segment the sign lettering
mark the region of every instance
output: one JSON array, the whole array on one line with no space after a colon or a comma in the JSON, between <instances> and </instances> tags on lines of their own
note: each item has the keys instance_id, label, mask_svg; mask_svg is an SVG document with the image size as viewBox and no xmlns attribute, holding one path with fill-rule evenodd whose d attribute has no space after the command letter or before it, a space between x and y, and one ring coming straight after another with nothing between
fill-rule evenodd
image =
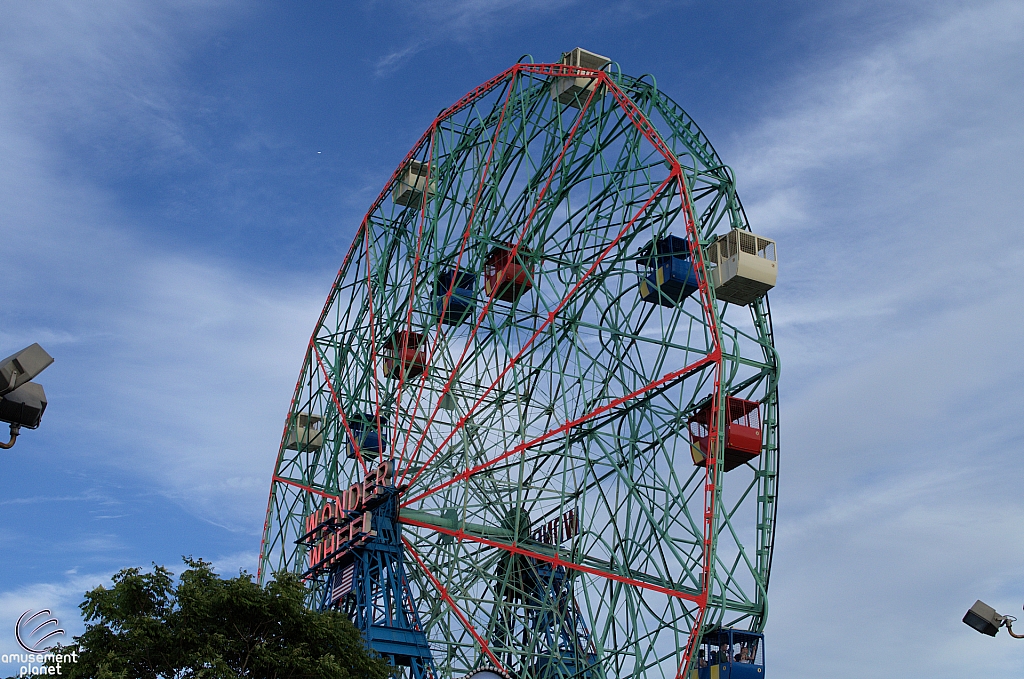
<instances>
[{"instance_id":1,"label":"sign lettering","mask_svg":"<svg viewBox=\"0 0 1024 679\"><path fill-rule=\"evenodd\" d=\"M394 470L392 461L384 461L366 474L362 482L354 483L337 498L328 498L322 506L307 517L305 523L306 534L303 541L308 545L309 568L329 567L354 548L363 546L377 536L372 527L372 513L368 507L385 497L385 489L392 481Z\"/></svg>"},{"instance_id":2,"label":"sign lettering","mask_svg":"<svg viewBox=\"0 0 1024 679\"><path fill-rule=\"evenodd\" d=\"M578 518L574 509L570 509L559 517L555 518L533 531L532 538L537 541L548 544L558 544L577 535L579 531Z\"/></svg>"}]
</instances>

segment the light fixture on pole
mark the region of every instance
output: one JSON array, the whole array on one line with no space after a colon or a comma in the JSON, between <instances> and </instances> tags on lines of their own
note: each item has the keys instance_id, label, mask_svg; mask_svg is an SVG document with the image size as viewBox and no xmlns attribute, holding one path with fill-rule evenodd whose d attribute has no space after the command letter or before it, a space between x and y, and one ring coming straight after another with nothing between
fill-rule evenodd
<instances>
[{"instance_id":1,"label":"light fixture on pole","mask_svg":"<svg viewBox=\"0 0 1024 679\"><path fill-rule=\"evenodd\" d=\"M38 427L47 404L45 393L42 386L30 381L55 361L37 342L0 361L0 421L10 424L10 441L6 443L0 442L0 449L9 449L14 445L22 427L33 429Z\"/></svg>"},{"instance_id":2,"label":"light fixture on pole","mask_svg":"<svg viewBox=\"0 0 1024 679\"><path fill-rule=\"evenodd\" d=\"M1024 638L1024 634L1015 634L1012 629L1012 622L1016 621L1016 617L1000 615L990 606L981 601L977 600L964 616L963 622L979 632L991 636L995 636L1001 627L1005 626L1011 637L1018 638Z\"/></svg>"}]
</instances>

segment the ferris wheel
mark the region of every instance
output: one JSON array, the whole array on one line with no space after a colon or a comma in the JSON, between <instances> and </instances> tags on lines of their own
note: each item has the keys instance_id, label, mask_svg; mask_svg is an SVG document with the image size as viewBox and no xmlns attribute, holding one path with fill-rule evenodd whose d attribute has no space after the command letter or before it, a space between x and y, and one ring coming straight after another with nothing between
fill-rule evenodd
<instances>
[{"instance_id":1,"label":"ferris wheel","mask_svg":"<svg viewBox=\"0 0 1024 679\"><path fill-rule=\"evenodd\" d=\"M358 228L310 341L288 415L273 477L258 578L289 570L307 579L311 606L344 610L371 646L412 679L490 672L526 679L705 676L705 649L729 659L741 646L761 675L778 480L777 360L766 293L776 283L775 241L751 233L730 172L695 123L648 78L628 77L607 59L577 48L554 64L517 63L442 111L400 164Z\"/></svg>"}]
</instances>

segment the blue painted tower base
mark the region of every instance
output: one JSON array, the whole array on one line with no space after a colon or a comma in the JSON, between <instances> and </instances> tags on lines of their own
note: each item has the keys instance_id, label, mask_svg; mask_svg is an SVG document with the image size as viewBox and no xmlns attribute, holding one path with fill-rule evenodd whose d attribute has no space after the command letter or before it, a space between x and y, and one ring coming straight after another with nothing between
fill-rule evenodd
<instances>
[{"instance_id":1,"label":"blue painted tower base","mask_svg":"<svg viewBox=\"0 0 1024 679\"><path fill-rule=\"evenodd\" d=\"M365 544L353 548L338 562L332 566L321 606L343 611L360 631L369 647L397 667L408 667L410 679L436 679L437 673L429 645L420 620L405 571L400 526L397 521L397 491L392 487L381 488L383 501L372 508L372 527L374 535Z\"/></svg>"}]
</instances>

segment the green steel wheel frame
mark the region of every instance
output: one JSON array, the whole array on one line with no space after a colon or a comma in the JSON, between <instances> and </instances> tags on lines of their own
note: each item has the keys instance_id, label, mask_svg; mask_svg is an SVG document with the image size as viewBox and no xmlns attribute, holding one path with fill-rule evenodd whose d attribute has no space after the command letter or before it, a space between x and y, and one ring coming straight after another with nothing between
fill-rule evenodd
<instances>
[{"instance_id":1,"label":"green steel wheel frame","mask_svg":"<svg viewBox=\"0 0 1024 679\"><path fill-rule=\"evenodd\" d=\"M745 308L716 302L700 246L692 249L700 289L680 302L665 307L639 300L637 265L643 246L670 233L704 245L731 228L749 229L732 177L696 124L652 83L617 73L561 65L519 63L480 86L439 115L396 170L359 227L312 335L289 411L273 477L261 551L260 582L281 571L305 572L306 548L296 544L308 515L361 477L379 459L347 458L353 416L369 414L387 443L379 457L396 465L406 568L439 674L455 678L482 664L495 664L524 678L541 674L538 661L563 652L536 630L538 616L549 615L575 627L575 641L593 662L589 677L679 677L685 673L703 632L718 626L763 630L774 534L778 459L777 359L766 297ZM726 474L721 467L727 395L761 402L764 445L760 456ZM443 322L452 297L435 306L438 277L459 271L475 277L473 309L460 323ZM530 597L522 573L544 566L565 574L568 599L552 605ZM389 339L402 331L420 334L424 370L384 368ZM708 402L712 409L710 462L694 467L686 421ZM523 277L511 295L482 284L488 259L503 248ZM569 106L552 99L551 83L563 77L595 79ZM425 173L415 200L395 200L412 162ZM300 416L320 417L322 441L309 445L297 424ZM316 577L309 579L311 593L326 586Z\"/></svg>"}]
</instances>

